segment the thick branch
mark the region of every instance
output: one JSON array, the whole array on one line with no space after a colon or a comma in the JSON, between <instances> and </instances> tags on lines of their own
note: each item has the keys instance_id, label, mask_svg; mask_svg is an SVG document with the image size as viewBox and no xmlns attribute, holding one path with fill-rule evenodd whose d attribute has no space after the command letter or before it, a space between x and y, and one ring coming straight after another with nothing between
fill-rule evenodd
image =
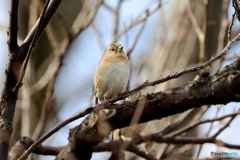
<instances>
[{"instance_id":1,"label":"thick branch","mask_svg":"<svg viewBox=\"0 0 240 160\"><path fill-rule=\"evenodd\" d=\"M189 82L181 87L171 89L164 92L159 92L143 96L141 97L146 99L145 107L139 121L141 123L156 119L161 119L161 118L176 114L181 113L192 108L201 107L202 105L213 104L224 104L228 103L232 101L240 101L240 97L238 96L240 93L239 89L240 75L240 60L238 57L234 63L219 70L215 75L210 77L205 73L198 76L192 81ZM127 102L121 104L107 105L101 104L94 110L100 110L104 108L110 108L116 110L116 114L108 120L112 128L120 128L128 126L130 122L135 111L137 105L141 99L140 100Z\"/></svg>"},{"instance_id":2,"label":"thick branch","mask_svg":"<svg viewBox=\"0 0 240 160\"><path fill-rule=\"evenodd\" d=\"M14 64L13 57L16 53L18 46L17 42L18 24L18 10L19 0L12 0L11 2L10 21L9 30L8 35L9 33L9 38L8 43L10 60L5 73L6 75L5 85L2 94L0 105L0 141L1 139L0 146L0 159L3 160L7 160L8 154L9 142L11 137L13 117L18 93L16 92L12 92L12 88L16 83L16 76L14 72L14 67L17 67L18 64L12 65Z\"/></svg>"},{"instance_id":3,"label":"thick branch","mask_svg":"<svg viewBox=\"0 0 240 160\"><path fill-rule=\"evenodd\" d=\"M233 40L228 42L228 43L225 47L221 52L221 53L216 56L211 58L211 59L204 63L195 67L181 71L163 78L159 79L155 81L149 82L147 81L142 84L136 88L133 89L127 92L130 94L136 92L142 89L150 86L154 86L161 83L165 82L172 79L175 79L185 74L198 71L212 65L212 63L226 55L228 51L234 43L240 39L240 32ZM127 94L123 94L109 101L109 103L113 103L117 101L121 100L129 96Z\"/></svg>"},{"instance_id":4,"label":"thick branch","mask_svg":"<svg viewBox=\"0 0 240 160\"><path fill-rule=\"evenodd\" d=\"M92 148L104 139L104 137L108 135L112 129L105 120L109 117L111 117L114 113L114 111L110 110L106 109L108 110L102 110L97 113L99 114L95 114L94 112L86 118L85 119L81 124L73 129L71 129L69 136L69 142L67 146L62 150L56 158L56 160L68 159L75 160L87 160L91 159L92 153Z\"/></svg>"},{"instance_id":5,"label":"thick branch","mask_svg":"<svg viewBox=\"0 0 240 160\"><path fill-rule=\"evenodd\" d=\"M9 37L8 46L9 44L9 49L10 53L13 53L16 48L17 50L18 46L17 42L18 28L18 10L19 0L12 0L11 3L10 20L9 31L8 33Z\"/></svg>"},{"instance_id":6,"label":"thick branch","mask_svg":"<svg viewBox=\"0 0 240 160\"><path fill-rule=\"evenodd\" d=\"M127 101L120 104L101 104L94 108L93 112L84 121L81 125L71 131L71 133L79 133L77 134L70 134L68 146L59 154L57 159L61 159L70 156L78 157L78 159L91 159L92 148L95 144L100 143L109 132L117 128L122 128L129 125L134 114L136 107L142 100L146 100L145 107L139 120L139 123L141 123L157 119L184 112L186 110L208 104L225 104L234 101L240 101L240 60L238 57L235 62L218 71L214 76L208 77L208 73L203 73L195 78L195 79L180 87L171 89L164 92L153 93L148 95L143 96L137 100L133 101ZM215 138L214 136L208 139L204 139L188 138L189 139L170 137L153 135L144 138L144 140L150 141L163 142L178 144L194 143L198 144L209 143L215 143ZM87 157L81 158L84 156L76 151L82 150L83 145L84 147L84 153L87 153ZM146 157L147 155L140 151L137 153ZM143 142L142 138L140 138L141 142L139 144ZM235 118L236 114L231 116Z\"/></svg>"}]
</instances>

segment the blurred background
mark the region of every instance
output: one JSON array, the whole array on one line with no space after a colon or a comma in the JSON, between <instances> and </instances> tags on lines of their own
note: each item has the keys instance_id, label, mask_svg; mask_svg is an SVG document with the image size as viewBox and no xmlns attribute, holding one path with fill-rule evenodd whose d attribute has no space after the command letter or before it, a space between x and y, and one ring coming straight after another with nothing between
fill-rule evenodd
<instances>
[{"instance_id":1,"label":"blurred background","mask_svg":"<svg viewBox=\"0 0 240 160\"><path fill-rule=\"evenodd\" d=\"M147 80L152 81L205 62L213 56L218 55L227 43L228 35L228 27L231 21L233 12L232 1L226 0L140 0L104 0L102 4L100 0L63 0L61 6L35 47L24 79L24 84L21 88L14 119L14 129L11 144L12 145L24 136L29 136L35 140L55 126L64 120L89 107L94 106L93 79L96 68L104 54L107 46L114 42L121 43L124 47L125 53L129 53L129 57L131 64L131 74L129 89L133 89ZM231 103L227 105L207 106L190 110L184 113L147 123L141 130L141 134L148 134L158 132L178 120L178 124L174 129L178 129L200 119L212 118L230 113L239 108L239 103ZM218 147L212 144L196 145L181 145L176 146L164 144L149 143L142 147L161 158L177 159L177 156L199 158L210 157L210 151L237 151L240 156L240 151ZM19 43L20 45L41 13L45 0L20 0L19 9ZM7 32L9 20L10 0L0 0L0 90L2 90L5 78L4 72L8 59ZM170 88L179 86L193 79L198 73L192 73L159 85L142 90L142 94L166 90ZM58 146L66 145L69 130L81 122L83 118L69 124L44 142L45 145ZM239 117L236 117L229 127L220 134L218 138L232 144L240 144L240 130L234 126L239 126ZM221 121L202 125L184 136L206 137L217 131L226 121ZM231 63L239 52L238 43L236 43L224 59L215 62L212 68L208 68L200 72L206 71L213 75L219 68ZM235 19L232 31L232 37L239 33L239 22ZM108 159L109 153L93 154L93 159ZM43 156L33 155L34 159L52 160L54 156ZM126 152L126 157L136 156Z\"/></svg>"}]
</instances>

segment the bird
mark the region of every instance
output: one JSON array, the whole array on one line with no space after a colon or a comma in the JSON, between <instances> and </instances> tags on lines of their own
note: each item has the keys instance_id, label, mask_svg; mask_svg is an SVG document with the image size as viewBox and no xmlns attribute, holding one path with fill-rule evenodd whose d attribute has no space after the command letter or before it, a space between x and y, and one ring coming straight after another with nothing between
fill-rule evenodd
<instances>
[{"instance_id":1,"label":"bird","mask_svg":"<svg viewBox=\"0 0 240 160\"><path fill-rule=\"evenodd\" d=\"M94 83L96 100L95 103L98 104L98 98L103 104L103 102L107 102L112 99L117 97L119 95L125 93L127 89L127 85L130 77L130 64L129 60L127 56L124 52L123 50L123 46L120 44L114 43L109 45L103 58L100 63L100 64L97 68L94 79Z\"/></svg>"}]
</instances>

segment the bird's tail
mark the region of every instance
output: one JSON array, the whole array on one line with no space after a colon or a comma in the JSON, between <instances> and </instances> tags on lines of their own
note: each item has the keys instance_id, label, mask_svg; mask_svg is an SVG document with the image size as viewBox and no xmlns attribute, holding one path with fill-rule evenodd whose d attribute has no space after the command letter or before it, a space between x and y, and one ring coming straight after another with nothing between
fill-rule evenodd
<instances>
[{"instance_id":1,"label":"bird's tail","mask_svg":"<svg viewBox=\"0 0 240 160\"><path fill-rule=\"evenodd\" d=\"M99 104L98 103L98 98L96 96L95 101L95 105Z\"/></svg>"}]
</instances>

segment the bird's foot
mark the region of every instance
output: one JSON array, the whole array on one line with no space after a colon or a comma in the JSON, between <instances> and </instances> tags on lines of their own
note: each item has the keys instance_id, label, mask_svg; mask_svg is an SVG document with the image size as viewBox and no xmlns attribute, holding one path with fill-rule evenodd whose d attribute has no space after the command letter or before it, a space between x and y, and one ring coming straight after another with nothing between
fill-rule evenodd
<instances>
[{"instance_id":1,"label":"bird's foot","mask_svg":"<svg viewBox=\"0 0 240 160\"><path fill-rule=\"evenodd\" d=\"M110 100L112 99L108 99L104 97L104 101L106 104L110 104Z\"/></svg>"}]
</instances>

